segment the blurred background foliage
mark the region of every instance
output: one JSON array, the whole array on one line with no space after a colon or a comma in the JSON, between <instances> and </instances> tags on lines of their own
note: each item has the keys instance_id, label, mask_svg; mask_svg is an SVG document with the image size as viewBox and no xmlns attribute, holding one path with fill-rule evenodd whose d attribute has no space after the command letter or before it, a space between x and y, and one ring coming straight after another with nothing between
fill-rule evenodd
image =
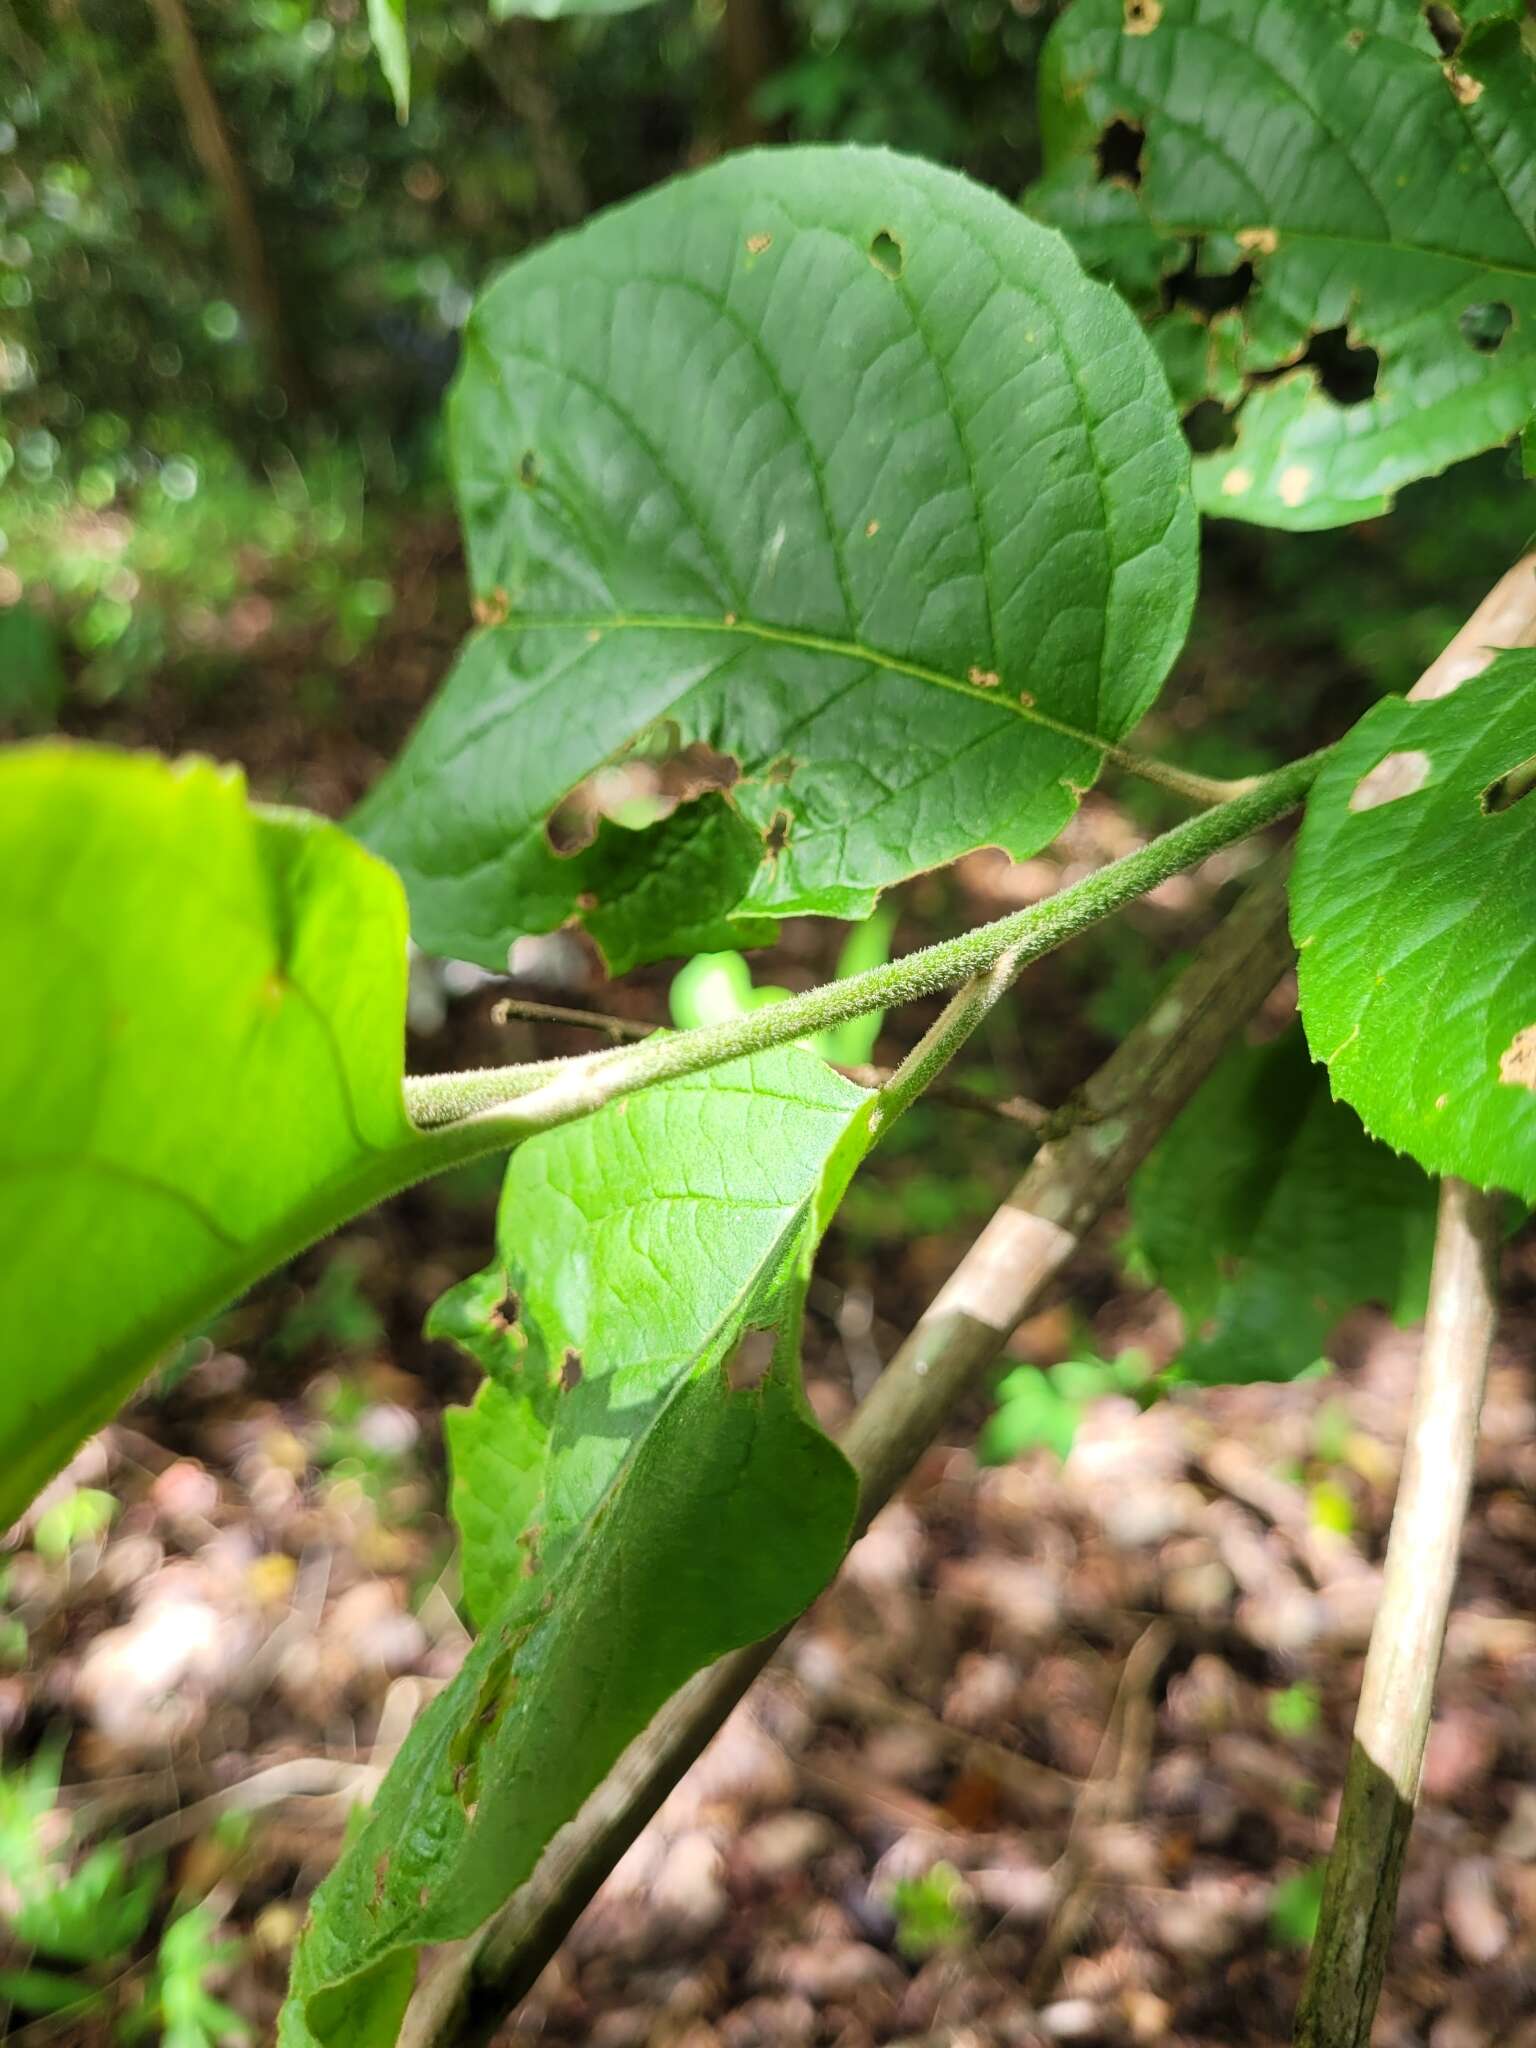
<instances>
[{"instance_id":1,"label":"blurred background foliage","mask_svg":"<svg viewBox=\"0 0 1536 2048\"><path fill-rule=\"evenodd\" d=\"M299 630L322 666L354 660L395 608L395 564L415 522L447 516L437 419L473 294L491 269L564 224L735 144L777 136L887 142L950 161L1013 191L1034 171L1033 70L1049 10L988 0L814 0L814 5L675 0L634 15L552 23L491 19L483 5L421 0L411 10L412 114L398 122L357 0L0 0L0 720L25 730L142 690L152 674L201 690L235 679L254 650Z\"/></svg>"},{"instance_id":2,"label":"blurred background foliage","mask_svg":"<svg viewBox=\"0 0 1536 2048\"><path fill-rule=\"evenodd\" d=\"M480 0L417 0L410 10L412 113L398 121L357 0L0 0L0 726L100 728L102 707L139 699L151 683L197 694L238 686L254 660L279 662L311 717L397 612L407 568L429 533L437 570L428 604L462 627L462 601L442 572L454 549L437 422L472 296L491 269L558 228L726 148L761 139L848 139L896 146L954 164L1014 197L1038 171L1035 71L1054 0L669 0L632 14L552 22L493 20ZM1343 540L1214 529L1206 606L1188 665L1207 682L1258 612L1265 630L1249 673L1185 711L1192 752L1243 766L1291 742L1324 682L1352 672L1369 693L1405 685L1482 587L1490 561L1520 545L1532 515L1500 457L1410 494L1387 547L1369 526Z\"/></svg>"}]
</instances>

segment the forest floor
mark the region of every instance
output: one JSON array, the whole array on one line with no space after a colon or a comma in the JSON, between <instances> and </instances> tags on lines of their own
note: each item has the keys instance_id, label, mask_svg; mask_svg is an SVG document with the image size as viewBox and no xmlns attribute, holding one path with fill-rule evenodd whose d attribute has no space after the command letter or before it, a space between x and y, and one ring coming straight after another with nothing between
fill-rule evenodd
<instances>
[{"instance_id":1,"label":"forest floor","mask_svg":"<svg viewBox=\"0 0 1536 2048\"><path fill-rule=\"evenodd\" d=\"M1022 2048L1060 2042L1262 2048L1288 2040L1319 1860L1327 1849L1402 1443L1417 1337L1366 1309L1336 1333L1334 1374L1287 1385L1093 1403L1064 1464L1044 1449L990 1468L973 1451L991 1396L981 1387L618 1869L501 2039L610 2048L752 2048L781 2043ZM25 1630L26 1651L0 1672L0 1739L11 1779L45 1739L66 1739L63 1809L77 1832L163 1864L158 1913L199 1898L238 1945L219 1994L268 2040L307 1893L336 1856L348 1810L466 1650L445 1516L440 1410L473 1392L472 1368L419 1333L429 1303L488 1256L497 1174L474 1169L405 1196L295 1264L193 1341L33 1510L5 1557L3 1616ZM1536 1254L1516 1247L1489 1393L1474 1503L1376 2048L1536 2048ZM980 1114L919 1111L829 1238L811 1300L806 1362L814 1402L834 1429L924 1308L1020 1165L1018 1127ZM239 699L157 698L87 720L99 736L202 748L246 761L258 791L341 813L374 775L458 636L458 607L441 595L452 539L431 535L403 568L397 626L317 734L274 661ZM992 1090L1056 1102L1099 1059L1165 969L1207 926L1231 863L1162 890L1130 918L1113 959L1092 941L1042 964L973 1055ZM1177 1357L1179 1318L1124 1254L1125 1214L1110 1219L1009 1352L1037 1365L1138 1347L1158 1366ZM1132 843L1146 822L1111 790L1039 861L983 855L904 891L900 947L1038 895ZM492 1022L497 988L453 968L419 976L412 1058L422 1068L581 1048L564 1027ZM607 989L585 946L563 934L523 945L514 961L522 994L664 1021L667 968ZM796 986L829 969L836 930L796 923L756 972ZM93 2048L113 2039L111 2002L90 2019L11 2016L6 2041ZM39 1547L38 1521L75 1486L114 1496L110 1526ZM82 1972L119 1995L145 1973L141 1948ZM926 1018L902 1013L880 1054L895 1055Z\"/></svg>"}]
</instances>

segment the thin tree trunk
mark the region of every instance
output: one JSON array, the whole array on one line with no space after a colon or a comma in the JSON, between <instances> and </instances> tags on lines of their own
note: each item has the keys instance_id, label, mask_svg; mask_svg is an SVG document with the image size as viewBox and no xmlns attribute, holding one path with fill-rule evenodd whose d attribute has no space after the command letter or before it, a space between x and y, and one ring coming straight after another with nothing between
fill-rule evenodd
<instances>
[{"instance_id":1,"label":"thin tree trunk","mask_svg":"<svg viewBox=\"0 0 1536 2048\"><path fill-rule=\"evenodd\" d=\"M725 102L725 133L729 147L743 147L769 139L772 129L755 111L755 101L761 86L787 64L792 43L781 0L726 0L720 38Z\"/></svg>"},{"instance_id":2,"label":"thin tree trunk","mask_svg":"<svg viewBox=\"0 0 1536 2048\"><path fill-rule=\"evenodd\" d=\"M1399 1885L1418 1793L1437 1674L1458 1564L1463 1522L1470 1493L1483 1389L1496 1315L1495 1284L1501 1201L1454 1178L1442 1182L1430 1304L1405 1454L1333 1850L1295 2034L1296 2048L1368 2048L1396 1914Z\"/></svg>"},{"instance_id":3,"label":"thin tree trunk","mask_svg":"<svg viewBox=\"0 0 1536 2048\"><path fill-rule=\"evenodd\" d=\"M225 220L235 279L233 290L260 337L273 376L296 405L305 402L307 383L294 351L243 166L235 153L206 70L184 0L148 0L172 77L191 147L216 195Z\"/></svg>"}]
</instances>

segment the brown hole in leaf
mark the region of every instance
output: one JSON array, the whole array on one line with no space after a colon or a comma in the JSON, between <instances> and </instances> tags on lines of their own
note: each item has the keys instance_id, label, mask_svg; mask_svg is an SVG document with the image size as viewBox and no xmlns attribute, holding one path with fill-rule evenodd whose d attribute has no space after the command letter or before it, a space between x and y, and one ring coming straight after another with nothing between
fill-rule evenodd
<instances>
[{"instance_id":1,"label":"brown hole in leaf","mask_svg":"<svg viewBox=\"0 0 1536 2048\"><path fill-rule=\"evenodd\" d=\"M539 466L536 451L529 449L523 452L518 465L518 477L520 484L529 489L535 488L539 479Z\"/></svg>"},{"instance_id":2,"label":"brown hole in leaf","mask_svg":"<svg viewBox=\"0 0 1536 2048\"><path fill-rule=\"evenodd\" d=\"M763 231L747 236L745 245L748 253L755 256L764 253L772 244L772 235Z\"/></svg>"},{"instance_id":3,"label":"brown hole in leaf","mask_svg":"<svg viewBox=\"0 0 1536 2048\"><path fill-rule=\"evenodd\" d=\"M581 1384L584 1374L582 1359L576 1348L568 1348L565 1353L559 1377L559 1382L562 1390L568 1392L573 1390Z\"/></svg>"},{"instance_id":4,"label":"brown hole in leaf","mask_svg":"<svg viewBox=\"0 0 1536 2048\"><path fill-rule=\"evenodd\" d=\"M782 785L788 783L800 765L799 761L791 755L782 755L766 769L764 779L770 785Z\"/></svg>"},{"instance_id":5,"label":"brown hole in leaf","mask_svg":"<svg viewBox=\"0 0 1536 2048\"><path fill-rule=\"evenodd\" d=\"M870 261L887 278L897 280L903 275L905 261L904 247L900 240L889 231L882 228L873 238L869 246Z\"/></svg>"},{"instance_id":6,"label":"brown hole in leaf","mask_svg":"<svg viewBox=\"0 0 1536 2048\"><path fill-rule=\"evenodd\" d=\"M1381 360L1374 348L1352 342L1343 325L1315 333L1296 364L1284 365L1274 371L1260 373L1252 381L1256 383L1269 382L1298 366L1311 367L1323 392L1336 403L1345 406L1366 402L1375 394Z\"/></svg>"},{"instance_id":7,"label":"brown hole in leaf","mask_svg":"<svg viewBox=\"0 0 1536 2048\"><path fill-rule=\"evenodd\" d=\"M1447 63L1442 69L1453 94L1459 103L1465 106L1473 105L1481 98L1485 89L1483 82L1467 73L1454 63Z\"/></svg>"},{"instance_id":8,"label":"brown hole in leaf","mask_svg":"<svg viewBox=\"0 0 1536 2048\"><path fill-rule=\"evenodd\" d=\"M571 858L592 844L597 835L601 815L595 806L589 806L584 800L585 784L559 802L544 823L545 836L553 853L559 858Z\"/></svg>"},{"instance_id":9,"label":"brown hole in leaf","mask_svg":"<svg viewBox=\"0 0 1536 2048\"><path fill-rule=\"evenodd\" d=\"M1530 796L1536 788L1536 755L1519 763L1487 786L1480 795L1480 808L1485 815L1494 815L1507 811Z\"/></svg>"},{"instance_id":10,"label":"brown hole in leaf","mask_svg":"<svg viewBox=\"0 0 1536 2048\"><path fill-rule=\"evenodd\" d=\"M373 1897L376 1904L382 1899L387 1882L391 1860L389 1852L385 1851L376 1858L373 1873Z\"/></svg>"},{"instance_id":11,"label":"brown hole in leaf","mask_svg":"<svg viewBox=\"0 0 1536 2048\"><path fill-rule=\"evenodd\" d=\"M1422 789L1428 779L1432 765L1430 756L1421 749L1392 751L1360 778L1350 797L1348 807L1351 812L1364 812L1413 794Z\"/></svg>"},{"instance_id":12,"label":"brown hole in leaf","mask_svg":"<svg viewBox=\"0 0 1536 2048\"><path fill-rule=\"evenodd\" d=\"M775 1334L772 1329L760 1328L747 1330L726 1362L725 1371L728 1385L733 1392L753 1391L761 1387L771 1368L775 1345Z\"/></svg>"},{"instance_id":13,"label":"brown hole in leaf","mask_svg":"<svg viewBox=\"0 0 1536 2048\"><path fill-rule=\"evenodd\" d=\"M1438 4L1429 4L1423 8L1427 24L1443 56L1453 56L1462 39L1462 27L1451 7Z\"/></svg>"},{"instance_id":14,"label":"brown hole in leaf","mask_svg":"<svg viewBox=\"0 0 1536 2048\"><path fill-rule=\"evenodd\" d=\"M471 603L472 616L477 624L483 626L496 626L504 623L509 613L510 603L508 593L503 587L498 586L486 596L474 598Z\"/></svg>"},{"instance_id":15,"label":"brown hole in leaf","mask_svg":"<svg viewBox=\"0 0 1536 2048\"><path fill-rule=\"evenodd\" d=\"M1514 317L1511 307L1503 301L1469 304L1459 313L1458 324L1463 338L1470 347L1481 354L1493 354L1499 350L1513 322Z\"/></svg>"},{"instance_id":16,"label":"brown hole in leaf","mask_svg":"<svg viewBox=\"0 0 1536 2048\"><path fill-rule=\"evenodd\" d=\"M559 802L546 821L545 834L553 852L560 857L574 856L592 843L605 818L638 832L663 821L682 805L708 793L728 790L741 779L740 762L699 740L682 746L676 724L665 720L639 736L626 754L585 778Z\"/></svg>"},{"instance_id":17,"label":"brown hole in leaf","mask_svg":"<svg viewBox=\"0 0 1536 2048\"><path fill-rule=\"evenodd\" d=\"M1183 428L1192 451L1197 454L1212 454L1234 446L1237 439L1236 414L1212 398L1198 402L1183 418Z\"/></svg>"},{"instance_id":18,"label":"brown hole in leaf","mask_svg":"<svg viewBox=\"0 0 1536 2048\"><path fill-rule=\"evenodd\" d=\"M1517 1033L1500 1059L1499 1074L1501 1083L1536 1090L1536 1024L1525 1027Z\"/></svg>"},{"instance_id":19,"label":"brown hole in leaf","mask_svg":"<svg viewBox=\"0 0 1536 2048\"><path fill-rule=\"evenodd\" d=\"M1254 286L1256 274L1254 264L1246 259L1230 272L1207 274L1199 269L1202 238L1196 238L1192 244L1190 256L1182 268L1162 279L1161 296L1165 307L1187 306L1199 316L1207 320L1240 307L1246 302Z\"/></svg>"},{"instance_id":20,"label":"brown hole in leaf","mask_svg":"<svg viewBox=\"0 0 1536 2048\"><path fill-rule=\"evenodd\" d=\"M791 814L786 810L781 809L776 811L764 835L765 850L768 858L774 859L783 851L789 840L793 820Z\"/></svg>"},{"instance_id":21,"label":"brown hole in leaf","mask_svg":"<svg viewBox=\"0 0 1536 2048\"><path fill-rule=\"evenodd\" d=\"M1134 189L1140 186L1143 176L1143 155L1146 139L1146 129L1126 118L1117 116L1110 121L1100 134L1096 146L1097 175L1101 182L1118 182Z\"/></svg>"},{"instance_id":22,"label":"brown hole in leaf","mask_svg":"<svg viewBox=\"0 0 1536 2048\"><path fill-rule=\"evenodd\" d=\"M1158 26L1163 14L1162 0L1125 0L1124 9L1125 32L1132 36L1148 36Z\"/></svg>"},{"instance_id":23,"label":"brown hole in leaf","mask_svg":"<svg viewBox=\"0 0 1536 2048\"><path fill-rule=\"evenodd\" d=\"M493 1310L491 1318L493 1326L505 1330L509 1330L516 1326L521 1312L521 1300L516 1291L509 1289L502 1299Z\"/></svg>"}]
</instances>

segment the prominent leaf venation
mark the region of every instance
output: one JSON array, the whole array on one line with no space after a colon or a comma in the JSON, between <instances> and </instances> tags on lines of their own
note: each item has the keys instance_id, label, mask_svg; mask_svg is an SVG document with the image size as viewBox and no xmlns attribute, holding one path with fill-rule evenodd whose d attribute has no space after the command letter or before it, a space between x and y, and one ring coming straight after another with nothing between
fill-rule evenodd
<instances>
[{"instance_id":1,"label":"prominent leaf venation","mask_svg":"<svg viewBox=\"0 0 1536 2048\"><path fill-rule=\"evenodd\" d=\"M1157 360L1115 296L1087 281L1059 239L957 176L882 152L808 148L736 157L629 204L521 260L484 294L472 318L450 416L472 579L483 624L395 767L359 813L359 830L402 870L420 943L499 966L517 933L588 919L595 936L651 857L646 831L609 835L600 858L549 841L549 821L571 800L590 809L595 776L636 747L704 746L736 766L708 833L666 835L676 899L655 907L654 953L683 938L691 867L709 922L807 911L860 917L890 883L990 842L1021 856L1049 839L1150 702L1180 640L1194 583L1195 530L1184 449Z\"/></svg>"}]
</instances>

